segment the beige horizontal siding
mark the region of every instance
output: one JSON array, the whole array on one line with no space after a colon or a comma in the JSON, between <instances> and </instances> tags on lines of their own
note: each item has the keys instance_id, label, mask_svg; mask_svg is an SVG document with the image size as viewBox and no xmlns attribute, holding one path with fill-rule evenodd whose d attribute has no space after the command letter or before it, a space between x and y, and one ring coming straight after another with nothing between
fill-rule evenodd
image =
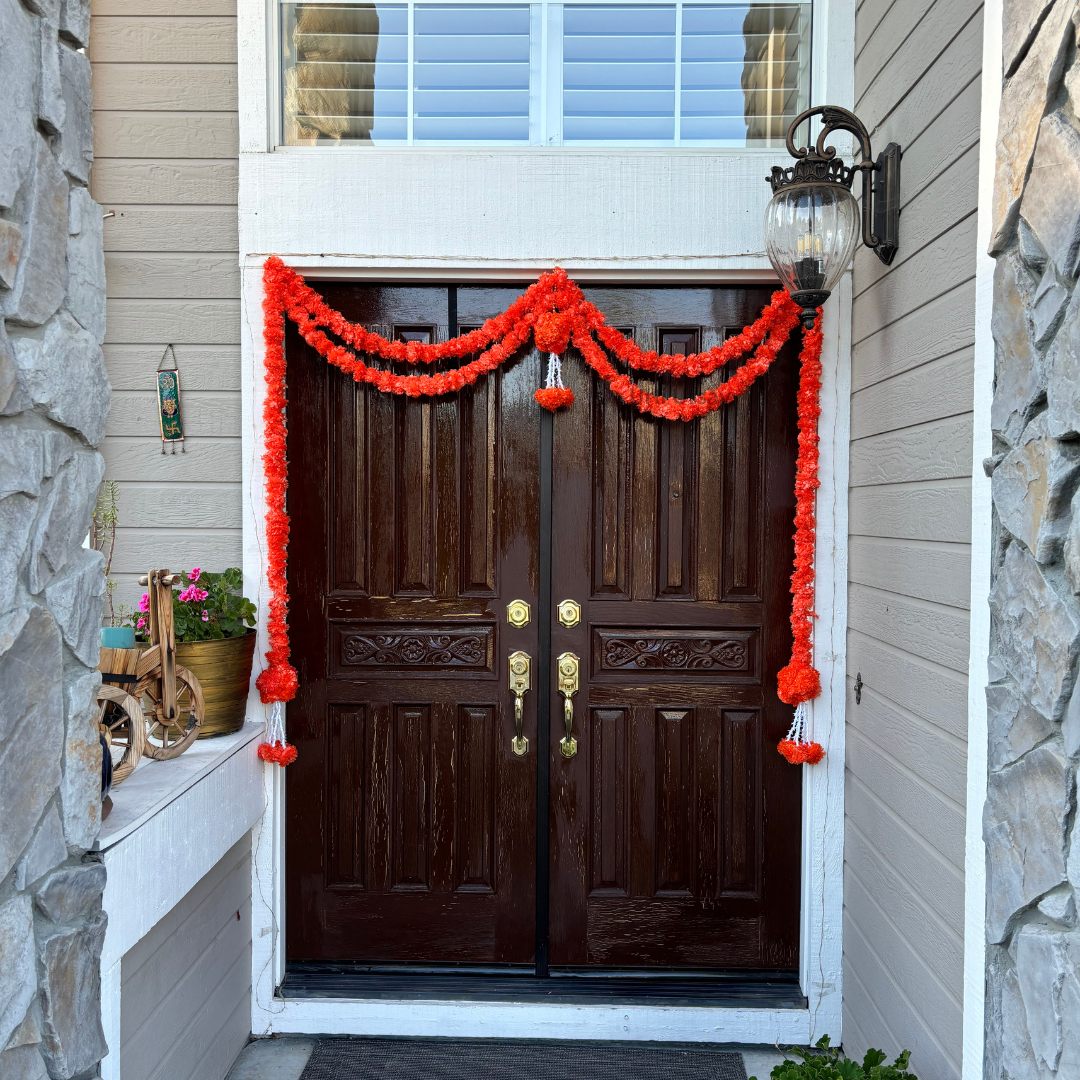
<instances>
[{"instance_id":1,"label":"beige horizontal siding","mask_svg":"<svg viewBox=\"0 0 1080 1080\"><path fill-rule=\"evenodd\" d=\"M120 1059L123 1075L141 1080L223 1080L250 1033L250 834L231 850L121 961L121 1032Z\"/></svg>"},{"instance_id":2,"label":"beige horizontal siding","mask_svg":"<svg viewBox=\"0 0 1080 1080\"><path fill-rule=\"evenodd\" d=\"M902 430L867 437L853 442L851 454L851 483L853 487L960 477L970 474L971 437L971 417L967 414L913 425ZM929 408L933 408L934 387L931 382L926 391Z\"/></svg>"},{"instance_id":3,"label":"beige horizontal siding","mask_svg":"<svg viewBox=\"0 0 1080 1080\"><path fill-rule=\"evenodd\" d=\"M192 386L207 390L233 390L238 392L240 388L240 344L229 345L181 344L175 346L175 353L184 377L185 386ZM113 390L144 390L147 384L146 371L147 348L143 345L115 344L104 347Z\"/></svg>"},{"instance_id":4,"label":"beige horizontal siding","mask_svg":"<svg viewBox=\"0 0 1080 1080\"><path fill-rule=\"evenodd\" d=\"M93 63L138 64L158 63L163 65L190 64L236 64L236 26L235 13L220 17L186 14L186 5L176 3L167 8L164 2L150 15L129 14L117 16L98 14L96 1L92 7L91 54ZM178 10L185 11L183 15L173 14Z\"/></svg>"},{"instance_id":5,"label":"beige horizontal siding","mask_svg":"<svg viewBox=\"0 0 1080 1080\"><path fill-rule=\"evenodd\" d=\"M956 353L941 357L924 365L871 385L852 395L852 437L858 439L899 430L923 422L965 415L970 409L973 391L973 348L966 347ZM926 402L923 388L928 381L937 387L937 393L931 402Z\"/></svg>"},{"instance_id":6,"label":"beige horizontal siding","mask_svg":"<svg viewBox=\"0 0 1080 1080\"><path fill-rule=\"evenodd\" d=\"M879 327L871 325L864 330L865 336L852 347L852 374L853 388L858 389L893 374L920 366L942 356L972 345L974 340L974 282L965 280L920 308L904 315L891 324ZM861 268L863 257L861 253L857 258L857 268Z\"/></svg>"},{"instance_id":7,"label":"beige horizontal siding","mask_svg":"<svg viewBox=\"0 0 1080 1080\"><path fill-rule=\"evenodd\" d=\"M965 675L934 660L916 656L878 637L852 629L848 644L849 667L876 673L873 691L929 723L962 738L966 732L966 700L967 688Z\"/></svg>"},{"instance_id":8,"label":"beige horizontal siding","mask_svg":"<svg viewBox=\"0 0 1080 1080\"><path fill-rule=\"evenodd\" d=\"M121 524L113 567L121 602L130 603L139 590L136 578L152 565L220 569L241 560L239 275L237 253L237 88L235 0L185 0L184 4L145 0L94 0L90 53L93 66L95 159L91 190L110 215L105 222L107 301L106 359L115 395L105 443L108 477L119 481ZM184 454L161 455L153 373L167 343L174 343L180 370L187 441Z\"/></svg>"},{"instance_id":9,"label":"beige horizontal siding","mask_svg":"<svg viewBox=\"0 0 1080 1080\"><path fill-rule=\"evenodd\" d=\"M108 81L96 87L95 102L97 109L121 112L180 111L195 113L218 112L235 114L237 103L237 70L235 64L211 64L207 63L163 65L159 63L119 63Z\"/></svg>"},{"instance_id":10,"label":"beige horizontal siding","mask_svg":"<svg viewBox=\"0 0 1080 1080\"><path fill-rule=\"evenodd\" d=\"M962 608L968 608L969 595L970 553L968 544L943 544L933 541L887 539L851 536L849 560L851 582Z\"/></svg>"},{"instance_id":11,"label":"beige horizontal siding","mask_svg":"<svg viewBox=\"0 0 1080 1080\"><path fill-rule=\"evenodd\" d=\"M875 1045L891 1054L910 1047L916 1074L958 1080L962 1055L963 903L969 600L974 302L982 9L977 0L862 0L856 14L856 111L869 126L875 148L891 140L903 145L900 250L889 267L864 250L855 261L853 313L848 675L862 678L861 704L849 691L845 874L845 1046L856 1055Z\"/></svg>"},{"instance_id":12,"label":"beige horizontal siding","mask_svg":"<svg viewBox=\"0 0 1080 1080\"><path fill-rule=\"evenodd\" d=\"M236 257L230 254L112 252L105 258L111 299L235 299L238 294L240 278Z\"/></svg>"},{"instance_id":13,"label":"beige horizontal siding","mask_svg":"<svg viewBox=\"0 0 1080 1080\"><path fill-rule=\"evenodd\" d=\"M852 535L918 539L967 543L970 531L971 492L969 478L965 477L959 479L859 487L850 491L849 527Z\"/></svg>"},{"instance_id":14,"label":"beige horizontal siding","mask_svg":"<svg viewBox=\"0 0 1080 1080\"><path fill-rule=\"evenodd\" d=\"M238 177L238 162L234 159L199 159L169 160L114 158L97 160L93 168L94 181L99 197L112 203L133 204L144 200L150 195L165 205L235 205L237 201Z\"/></svg>"}]
</instances>

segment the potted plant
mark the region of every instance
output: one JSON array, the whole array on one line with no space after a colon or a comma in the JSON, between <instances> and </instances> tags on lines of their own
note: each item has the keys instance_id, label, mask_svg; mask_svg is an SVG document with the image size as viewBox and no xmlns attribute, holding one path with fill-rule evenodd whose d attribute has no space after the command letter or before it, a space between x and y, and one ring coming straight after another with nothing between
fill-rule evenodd
<instances>
[{"instance_id":1,"label":"potted plant","mask_svg":"<svg viewBox=\"0 0 1080 1080\"><path fill-rule=\"evenodd\" d=\"M773 1080L919 1080L915 1075L907 1070L911 1051L904 1050L891 1065L886 1063L886 1053L877 1049L868 1049L861 1062L846 1058L839 1047L832 1047L828 1036L822 1036L813 1049L791 1048L787 1051L802 1059L797 1061L789 1058L772 1069L770 1075Z\"/></svg>"},{"instance_id":2,"label":"potted plant","mask_svg":"<svg viewBox=\"0 0 1080 1080\"><path fill-rule=\"evenodd\" d=\"M172 590L177 663L192 672L201 685L206 707L200 738L231 734L243 725L255 644L255 607L242 593L242 571L233 567L216 574L196 567L186 574L183 587ZM134 627L141 632L146 629L146 614L138 614ZM140 603L140 612L146 612L148 597L145 593Z\"/></svg>"},{"instance_id":3,"label":"potted plant","mask_svg":"<svg viewBox=\"0 0 1080 1080\"><path fill-rule=\"evenodd\" d=\"M119 490L116 481L104 481L100 488L91 520L89 543L93 549L101 552L104 558L105 594L104 624L99 635L102 648L130 649L135 647L134 629L131 624L130 611L115 603L116 582L111 576L112 562L115 551L117 526L119 522Z\"/></svg>"}]
</instances>

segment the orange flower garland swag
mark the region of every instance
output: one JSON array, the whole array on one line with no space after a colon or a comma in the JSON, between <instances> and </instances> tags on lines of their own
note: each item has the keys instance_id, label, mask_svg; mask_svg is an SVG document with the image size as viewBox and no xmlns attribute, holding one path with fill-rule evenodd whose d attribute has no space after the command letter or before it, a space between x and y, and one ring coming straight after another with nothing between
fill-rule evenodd
<instances>
[{"instance_id":1,"label":"orange flower garland swag","mask_svg":"<svg viewBox=\"0 0 1080 1080\"><path fill-rule=\"evenodd\" d=\"M791 623L793 638L791 661L777 673L778 697L796 708L794 720L785 738L778 745L779 752L792 764L817 764L825 755L820 743L806 740L807 703L821 694L821 677L813 664L813 630L815 594L816 496L819 485L819 434L822 332L820 308L814 326L805 332L800 359L800 380L797 398L798 424L798 450L795 485L796 503L794 544L795 550L791 587L792 599Z\"/></svg>"},{"instance_id":2,"label":"orange flower garland swag","mask_svg":"<svg viewBox=\"0 0 1080 1080\"><path fill-rule=\"evenodd\" d=\"M266 735L258 750L258 756L265 761L285 766L295 760L298 750L285 739L283 714L285 702L292 700L298 690L298 675L290 660L288 621L287 555L290 523L286 507L286 493L288 484L284 336L285 323L282 305L270 288L268 272L263 302L266 394L263 406L264 445L262 459L265 480L266 514L267 573L270 596L267 621L268 648L265 654L267 665L255 681L262 703L270 706Z\"/></svg>"},{"instance_id":3,"label":"orange flower garland swag","mask_svg":"<svg viewBox=\"0 0 1080 1080\"><path fill-rule=\"evenodd\" d=\"M288 541L284 319L292 320L304 341L334 367L382 392L415 397L454 394L509 361L530 341L549 356L546 383L534 393L538 404L552 411L572 405L574 394L562 381L560 357L572 343L585 362L619 399L642 413L669 420L690 421L717 410L744 393L771 367L799 321L799 308L785 291L777 291L755 322L714 348L692 355L662 355L642 348L613 327L561 268L545 273L504 311L474 330L437 344L390 340L348 320L276 256L264 265L264 322L266 394L263 413L269 602L266 666L256 681L262 701L270 707L266 739L258 750L262 759L286 766L296 757L296 749L285 741L282 706L297 693L297 674L289 659L287 559ZM792 584L793 657L778 677L780 699L797 706L795 723L777 749L792 763L816 763L825 753L818 744L805 741L805 703L820 692L820 680L812 664L815 504L817 485L821 334L817 327L804 333L799 394L799 453L796 474L796 553ZM740 358L746 358L726 381L691 398L666 397L643 391L631 378L632 370L690 379L707 375ZM463 361L455 369L433 373L401 372L367 363L359 354L412 368L454 360Z\"/></svg>"}]
</instances>

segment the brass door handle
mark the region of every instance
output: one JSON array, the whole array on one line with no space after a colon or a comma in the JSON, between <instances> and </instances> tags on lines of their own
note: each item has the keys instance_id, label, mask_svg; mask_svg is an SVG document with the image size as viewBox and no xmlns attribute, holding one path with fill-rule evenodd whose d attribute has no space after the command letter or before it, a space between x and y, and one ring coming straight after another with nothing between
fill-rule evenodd
<instances>
[{"instance_id":1,"label":"brass door handle","mask_svg":"<svg viewBox=\"0 0 1080 1080\"><path fill-rule=\"evenodd\" d=\"M560 750L563 757L569 759L576 756L578 745L573 733L574 709L573 698L579 687L579 674L580 664L578 656L571 652L564 652L557 657L558 688L564 699L564 721L565 735L560 741Z\"/></svg>"},{"instance_id":2,"label":"brass door handle","mask_svg":"<svg viewBox=\"0 0 1080 1080\"><path fill-rule=\"evenodd\" d=\"M517 756L525 756L528 751L528 739L523 735L524 719L524 697L530 688L531 680L531 659L527 653L519 650L509 654L509 688L514 697L514 713L515 733L511 745L513 753Z\"/></svg>"}]
</instances>

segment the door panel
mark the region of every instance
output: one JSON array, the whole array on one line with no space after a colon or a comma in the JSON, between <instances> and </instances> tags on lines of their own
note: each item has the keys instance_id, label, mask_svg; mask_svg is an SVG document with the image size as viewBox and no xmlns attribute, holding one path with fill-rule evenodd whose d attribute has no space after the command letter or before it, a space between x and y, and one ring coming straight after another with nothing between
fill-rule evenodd
<instances>
[{"instance_id":1,"label":"door panel","mask_svg":"<svg viewBox=\"0 0 1080 1080\"><path fill-rule=\"evenodd\" d=\"M371 392L326 365L292 332L287 339L290 416L292 634L303 691L288 709L289 730L301 753L288 772L288 952L290 959L393 963L529 963L535 952L535 763L510 752L514 727L504 653L523 648L536 658L536 625L515 631L504 623L505 604L515 597L537 604L537 505L521 479L538 476L539 419L531 398L539 375L536 356L527 355L456 400L416 401ZM326 286L327 301L353 319L409 339L445 338L451 321L449 289ZM468 311L477 323L507 306L512 290L469 290ZM535 692L526 698L525 734L536 748Z\"/></svg>"},{"instance_id":2,"label":"door panel","mask_svg":"<svg viewBox=\"0 0 1080 1080\"><path fill-rule=\"evenodd\" d=\"M577 627L553 626L552 655L570 650L582 658L582 687L574 699L578 754L568 761L551 739L551 964L575 967L793 968L797 961L800 775L770 752L789 724L788 710L777 701L772 683L791 643L786 621L793 501L795 363L791 352L752 391L721 411L689 425L632 415L595 378L574 380L578 403L554 421L553 600L576 599L584 609ZM587 292L613 322L644 346L670 354L709 348L753 318L769 297L765 290L657 289L594 289ZM681 388L687 396L721 380L719 373ZM665 379L641 379L647 389L677 392Z\"/></svg>"}]
</instances>

